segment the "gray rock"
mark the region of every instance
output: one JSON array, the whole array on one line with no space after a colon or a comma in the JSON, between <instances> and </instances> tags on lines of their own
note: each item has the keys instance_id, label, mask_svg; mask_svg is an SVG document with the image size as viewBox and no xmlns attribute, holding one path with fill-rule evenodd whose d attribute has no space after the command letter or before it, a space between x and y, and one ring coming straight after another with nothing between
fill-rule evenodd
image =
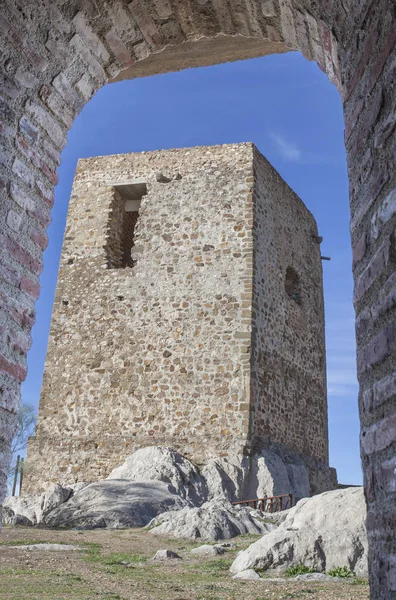
<instances>
[{"instance_id":1,"label":"gray rock","mask_svg":"<svg viewBox=\"0 0 396 600\"><path fill-rule=\"evenodd\" d=\"M75 551L80 550L78 551L85 550L80 547L72 545L51 543L43 543L39 544L21 545L12 546L8 546L8 548L23 550L28 551L53 551L58 552Z\"/></svg>"},{"instance_id":2,"label":"gray rock","mask_svg":"<svg viewBox=\"0 0 396 600\"><path fill-rule=\"evenodd\" d=\"M71 497L73 493L73 489L69 487L64 487L59 484L55 484L45 491L42 497L42 515L44 516L65 502Z\"/></svg>"},{"instance_id":3,"label":"gray rock","mask_svg":"<svg viewBox=\"0 0 396 600\"><path fill-rule=\"evenodd\" d=\"M297 576L292 579L295 581L330 581L332 582L337 581L341 583L342 579L338 577L334 577L327 575L324 573L306 573Z\"/></svg>"},{"instance_id":4,"label":"gray rock","mask_svg":"<svg viewBox=\"0 0 396 600\"><path fill-rule=\"evenodd\" d=\"M5 499L3 507L3 524L18 524L35 525L40 521L42 514L42 502L43 500L42 495L28 495L20 497L11 496Z\"/></svg>"},{"instance_id":5,"label":"gray rock","mask_svg":"<svg viewBox=\"0 0 396 600\"><path fill-rule=\"evenodd\" d=\"M299 499L310 496L310 486L307 468L301 458L291 453L287 460L273 449L267 448L252 457L239 455L223 458L212 459L202 470L202 474L206 481L209 499L221 496L233 501L245 499L265 497L291 493L294 499Z\"/></svg>"},{"instance_id":6,"label":"gray rock","mask_svg":"<svg viewBox=\"0 0 396 600\"><path fill-rule=\"evenodd\" d=\"M44 518L44 522L47 526L66 527L74 527L82 529L139 527L144 526L157 515L172 508L181 508L186 505L186 501L177 496L171 486L159 481L145 481L135 482L112 479L90 484L78 492L66 503L51 512Z\"/></svg>"},{"instance_id":7,"label":"gray rock","mask_svg":"<svg viewBox=\"0 0 396 600\"><path fill-rule=\"evenodd\" d=\"M215 545L203 545L198 547L191 550L191 554L201 556L203 555L208 556L214 556L221 555L225 553L225 549Z\"/></svg>"},{"instance_id":8,"label":"gray rock","mask_svg":"<svg viewBox=\"0 0 396 600\"><path fill-rule=\"evenodd\" d=\"M133 481L146 480L162 481L173 486L175 493L195 505L201 505L207 499L207 490L205 481L197 469L191 462L175 451L170 448L153 446L140 449L135 452L127 458L123 465L113 470L107 478L107 480L114 479L121 479Z\"/></svg>"},{"instance_id":9,"label":"gray rock","mask_svg":"<svg viewBox=\"0 0 396 600\"><path fill-rule=\"evenodd\" d=\"M236 574L232 577L232 579L253 580L257 580L261 579L259 575L253 570L251 569L247 569L249 570L242 571Z\"/></svg>"},{"instance_id":10,"label":"gray rock","mask_svg":"<svg viewBox=\"0 0 396 600\"><path fill-rule=\"evenodd\" d=\"M273 530L277 526L263 522L258 512L251 509L234 506L224 498L216 498L199 507L186 507L177 511L173 510L158 516L149 523L150 531L153 535L190 539L201 539L205 541L214 541L231 538L243 534L262 534Z\"/></svg>"},{"instance_id":11,"label":"gray rock","mask_svg":"<svg viewBox=\"0 0 396 600\"><path fill-rule=\"evenodd\" d=\"M9 507L2 507L2 522L3 524L24 526L27 527L33 526L34 524L29 518L23 515L17 514Z\"/></svg>"},{"instance_id":12,"label":"gray rock","mask_svg":"<svg viewBox=\"0 0 396 600\"><path fill-rule=\"evenodd\" d=\"M59 484L55 484L46 490L43 494L35 495L27 495L7 498L4 503L3 520L3 524L24 525L30 526L41 523L46 514L58 507L69 499L73 493L72 487L64 487Z\"/></svg>"},{"instance_id":13,"label":"gray rock","mask_svg":"<svg viewBox=\"0 0 396 600\"><path fill-rule=\"evenodd\" d=\"M171 550L167 549L163 549L157 551L152 560L155 561L162 561L171 559L181 559L182 557L175 552Z\"/></svg>"},{"instance_id":14,"label":"gray rock","mask_svg":"<svg viewBox=\"0 0 396 600\"><path fill-rule=\"evenodd\" d=\"M238 555L231 567L231 572L236 573L253 568L281 572L295 564L303 564L319 572L329 570L338 566L347 566L359 576L367 577L367 537L365 525L366 507L362 488L348 488L324 493L301 501L289 511L287 518L279 527L253 544Z\"/></svg>"}]
</instances>

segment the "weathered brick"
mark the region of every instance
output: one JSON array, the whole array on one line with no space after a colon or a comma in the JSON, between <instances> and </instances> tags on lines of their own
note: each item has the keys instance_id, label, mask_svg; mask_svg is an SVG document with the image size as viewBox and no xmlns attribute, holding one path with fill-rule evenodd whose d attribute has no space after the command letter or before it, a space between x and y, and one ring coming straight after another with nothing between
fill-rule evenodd
<instances>
[{"instance_id":1,"label":"weathered brick","mask_svg":"<svg viewBox=\"0 0 396 600\"><path fill-rule=\"evenodd\" d=\"M30 70L28 70L24 67L19 67L15 75L15 81L22 87L30 89L34 88L38 84L39 80L36 74Z\"/></svg>"},{"instance_id":2,"label":"weathered brick","mask_svg":"<svg viewBox=\"0 0 396 600\"><path fill-rule=\"evenodd\" d=\"M354 302L358 302L376 280L384 271L387 267L389 263L393 260L395 251L395 241L393 236L388 236L381 246L377 251L371 261L358 278L355 284Z\"/></svg>"},{"instance_id":3,"label":"weathered brick","mask_svg":"<svg viewBox=\"0 0 396 600\"><path fill-rule=\"evenodd\" d=\"M0 307L3 312L9 315L10 318L23 328L31 329L35 322L35 311L29 303L22 304L16 300L11 297L6 297L0 293ZM33 303L33 300L30 301Z\"/></svg>"},{"instance_id":4,"label":"weathered brick","mask_svg":"<svg viewBox=\"0 0 396 600\"><path fill-rule=\"evenodd\" d=\"M64 39L52 36L50 30L50 36L46 42L45 46L48 51L52 56L56 56L59 61L65 61L68 59L70 52L68 44Z\"/></svg>"},{"instance_id":5,"label":"weathered brick","mask_svg":"<svg viewBox=\"0 0 396 600\"><path fill-rule=\"evenodd\" d=\"M373 408L375 409L391 398L392 396L396 396L396 372L395 372L388 375L374 384L373 389Z\"/></svg>"},{"instance_id":6,"label":"weathered brick","mask_svg":"<svg viewBox=\"0 0 396 600\"><path fill-rule=\"evenodd\" d=\"M49 187L43 182L39 180L36 180L36 187L38 191L40 196L50 208L53 206L54 200L54 192L52 187Z\"/></svg>"},{"instance_id":7,"label":"weathered brick","mask_svg":"<svg viewBox=\"0 0 396 600\"><path fill-rule=\"evenodd\" d=\"M350 229L353 236L371 207L376 200L389 178L389 173L387 164L385 163L380 164L376 163L375 167L377 171L370 176L370 181L364 194L359 195L359 201L356 207L352 212L352 216L351 220ZM355 196L359 193L356 189L353 195Z\"/></svg>"},{"instance_id":8,"label":"weathered brick","mask_svg":"<svg viewBox=\"0 0 396 600\"><path fill-rule=\"evenodd\" d=\"M12 210L10 210L7 215L7 224L13 231L17 232L21 229L22 219L21 215Z\"/></svg>"},{"instance_id":9,"label":"weathered brick","mask_svg":"<svg viewBox=\"0 0 396 600\"><path fill-rule=\"evenodd\" d=\"M87 101L91 99L95 91L95 85L92 79L89 74L85 73L76 84L75 86L83 98Z\"/></svg>"},{"instance_id":10,"label":"weathered brick","mask_svg":"<svg viewBox=\"0 0 396 600\"><path fill-rule=\"evenodd\" d=\"M130 66L135 62L125 45L114 29L111 29L106 35L106 40L115 57L121 66L125 67L125 68Z\"/></svg>"},{"instance_id":11,"label":"weathered brick","mask_svg":"<svg viewBox=\"0 0 396 600\"><path fill-rule=\"evenodd\" d=\"M104 44L96 34L88 23L83 13L79 11L73 19L73 22L75 26L77 31L80 33L86 44L90 49L93 55L95 55L101 62L105 63L109 60L110 56Z\"/></svg>"},{"instance_id":12,"label":"weathered brick","mask_svg":"<svg viewBox=\"0 0 396 600\"><path fill-rule=\"evenodd\" d=\"M140 29L143 36L149 45L156 47L160 46L163 42L162 36L147 7L141 0L134 0L128 4L128 7L136 21Z\"/></svg>"},{"instance_id":13,"label":"weathered brick","mask_svg":"<svg viewBox=\"0 0 396 600\"><path fill-rule=\"evenodd\" d=\"M28 269L33 273L40 274L42 270L42 261L37 260L27 249L22 247L16 240L6 235L0 234L0 247L6 250L11 253L12 257L15 261Z\"/></svg>"},{"instance_id":14,"label":"weathered brick","mask_svg":"<svg viewBox=\"0 0 396 600\"><path fill-rule=\"evenodd\" d=\"M75 35L70 42L70 44L74 49L81 59L86 65L89 71L93 77L97 79L100 83L104 83L107 79L106 74L103 68L96 58L91 54L89 50L85 45L83 40L79 34L75 34Z\"/></svg>"},{"instance_id":15,"label":"weathered brick","mask_svg":"<svg viewBox=\"0 0 396 600\"><path fill-rule=\"evenodd\" d=\"M34 126L32 122L24 115L21 118L19 122L19 129L22 134L29 139L30 142L34 144L40 139L40 133L38 128Z\"/></svg>"},{"instance_id":16,"label":"weathered brick","mask_svg":"<svg viewBox=\"0 0 396 600\"><path fill-rule=\"evenodd\" d=\"M45 250L48 244L48 237L45 232L42 231L35 227L31 226L29 230L30 239L43 251Z\"/></svg>"},{"instance_id":17,"label":"weathered brick","mask_svg":"<svg viewBox=\"0 0 396 600\"><path fill-rule=\"evenodd\" d=\"M18 411L20 404L20 397L19 386L13 386L11 381L9 381L7 386L2 386L2 392L0 395L0 407L4 409L9 412L15 413Z\"/></svg>"},{"instance_id":18,"label":"weathered brick","mask_svg":"<svg viewBox=\"0 0 396 600\"><path fill-rule=\"evenodd\" d=\"M64 101L60 95L55 89L50 86L44 85L40 90L40 97L43 101L50 109L58 119L62 120L66 126L70 129L72 126L76 115L71 111Z\"/></svg>"},{"instance_id":19,"label":"weathered brick","mask_svg":"<svg viewBox=\"0 0 396 600\"><path fill-rule=\"evenodd\" d=\"M31 211L34 207L34 201L31 196L24 191L19 185L12 181L10 185L10 194L12 198L19 206L25 210L30 209Z\"/></svg>"},{"instance_id":20,"label":"weathered brick","mask_svg":"<svg viewBox=\"0 0 396 600\"><path fill-rule=\"evenodd\" d=\"M0 95L0 118L4 123L4 119L8 124L13 125L15 124L16 118L16 114L11 105L11 102L8 100L4 100Z\"/></svg>"},{"instance_id":21,"label":"weathered brick","mask_svg":"<svg viewBox=\"0 0 396 600\"><path fill-rule=\"evenodd\" d=\"M297 39L298 39L299 48L304 56L310 60L312 59L309 44L309 39L308 34L307 27L304 14L297 10L294 14L295 23Z\"/></svg>"},{"instance_id":22,"label":"weathered brick","mask_svg":"<svg viewBox=\"0 0 396 600\"><path fill-rule=\"evenodd\" d=\"M61 155L60 151L56 149L48 139L44 139L42 143L42 147L45 153L53 162L56 166L59 166L61 161Z\"/></svg>"},{"instance_id":23,"label":"weathered brick","mask_svg":"<svg viewBox=\"0 0 396 600\"><path fill-rule=\"evenodd\" d=\"M16 99L20 92L20 86L16 84L17 83L10 78L5 74L3 72L0 76L0 93L4 94L12 99Z\"/></svg>"},{"instance_id":24,"label":"weathered brick","mask_svg":"<svg viewBox=\"0 0 396 600\"><path fill-rule=\"evenodd\" d=\"M294 15L293 4L291 0L283 0L280 4L280 17L282 37L284 42L286 46L290 48L297 49L298 47L295 28L294 19Z\"/></svg>"},{"instance_id":25,"label":"weathered brick","mask_svg":"<svg viewBox=\"0 0 396 600\"><path fill-rule=\"evenodd\" d=\"M379 36L378 26L373 27L361 54L360 59L356 68L352 71L353 75L347 84L345 90L344 102L347 102L354 92L359 83L362 79L363 74L367 66L369 59L373 52L377 44Z\"/></svg>"},{"instance_id":26,"label":"weathered brick","mask_svg":"<svg viewBox=\"0 0 396 600\"><path fill-rule=\"evenodd\" d=\"M16 133L15 127L12 127L8 125L4 122L0 122L0 133L2 140L3 143L8 143L11 145L13 144L15 136L15 131Z\"/></svg>"},{"instance_id":27,"label":"weathered brick","mask_svg":"<svg viewBox=\"0 0 396 600\"><path fill-rule=\"evenodd\" d=\"M371 237L374 241L379 237L382 228L396 213L396 187L384 198L379 208L374 214L371 220Z\"/></svg>"},{"instance_id":28,"label":"weathered brick","mask_svg":"<svg viewBox=\"0 0 396 600\"><path fill-rule=\"evenodd\" d=\"M31 278L25 276L21 278L20 285L20 289L24 292L28 294L30 296L35 300L39 297L40 291L40 286L37 282L32 280Z\"/></svg>"},{"instance_id":29,"label":"weathered brick","mask_svg":"<svg viewBox=\"0 0 396 600\"><path fill-rule=\"evenodd\" d=\"M75 77L70 75L67 70L60 73L52 80L52 85L59 93L65 101L72 109L75 114L77 114L81 111L84 106L84 103L74 88Z\"/></svg>"},{"instance_id":30,"label":"weathered brick","mask_svg":"<svg viewBox=\"0 0 396 600\"><path fill-rule=\"evenodd\" d=\"M358 349L358 373L363 373L385 360L396 347L396 323L392 323L383 329L364 347Z\"/></svg>"},{"instance_id":31,"label":"weathered brick","mask_svg":"<svg viewBox=\"0 0 396 600\"><path fill-rule=\"evenodd\" d=\"M22 356L25 356L31 347L32 341L31 337L30 332L22 331L14 332L12 337L10 340L10 350Z\"/></svg>"},{"instance_id":32,"label":"weathered brick","mask_svg":"<svg viewBox=\"0 0 396 600\"><path fill-rule=\"evenodd\" d=\"M18 269L14 268L9 264L2 264L0 261L0 278L9 285L14 286L19 285L20 281L20 275ZM3 260L7 257L4 255Z\"/></svg>"},{"instance_id":33,"label":"weathered brick","mask_svg":"<svg viewBox=\"0 0 396 600\"><path fill-rule=\"evenodd\" d=\"M26 377L27 373L27 367L17 364L9 362L5 357L0 355L0 372L5 373L20 383L24 381Z\"/></svg>"},{"instance_id":34,"label":"weathered brick","mask_svg":"<svg viewBox=\"0 0 396 600\"><path fill-rule=\"evenodd\" d=\"M66 145L66 131L60 124L51 114L48 109L44 108L37 103L30 100L28 100L25 106L27 112L33 116L36 121L47 133L55 145L61 150Z\"/></svg>"},{"instance_id":35,"label":"weathered brick","mask_svg":"<svg viewBox=\"0 0 396 600\"><path fill-rule=\"evenodd\" d=\"M378 80L386 62L388 58L395 46L396 42L396 27L391 27L389 33L385 39L381 49L375 60L374 64L371 69L368 79L368 88L365 93L368 94L371 90Z\"/></svg>"},{"instance_id":36,"label":"weathered brick","mask_svg":"<svg viewBox=\"0 0 396 600\"><path fill-rule=\"evenodd\" d=\"M353 266L354 266L362 260L365 254L367 246L367 241L366 243L367 237L366 232L364 232L361 237L357 240L357 242L353 244L352 250L353 254Z\"/></svg>"},{"instance_id":37,"label":"weathered brick","mask_svg":"<svg viewBox=\"0 0 396 600\"><path fill-rule=\"evenodd\" d=\"M396 441L396 413L386 417L372 425L362 430L361 439L361 444L364 452L367 456L376 452L380 452Z\"/></svg>"},{"instance_id":38,"label":"weathered brick","mask_svg":"<svg viewBox=\"0 0 396 600\"><path fill-rule=\"evenodd\" d=\"M43 228L47 228L51 221L50 211L48 205L41 203L36 203L33 209L27 211L28 215L34 217Z\"/></svg>"},{"instance_id":39,"label":"weathered brick","mask_svg":"<svg viewBox=\"0 0 396 600\"><path fill-rule=\"evenodd\" d=\"M15 158L12 166L12 170L24 183L30 187L34 187L34 174L32 169L18 158Z\"/></svg>"},{"instance_id":40,"label":"weathered brick","mask_svg":"<svg viewBox=\"0 0 396 600\"><path fill-rule=\"evenodd\" d=\"M375 124L378 120L383 103L383 92L382 88L379 88L369 103L366 102L357 126L354 130L357 132L355 141L349 150L349 156L353 158L353 157L357 156L366 145L369 134L373 129Z\"/></svg>"}]
</instances>

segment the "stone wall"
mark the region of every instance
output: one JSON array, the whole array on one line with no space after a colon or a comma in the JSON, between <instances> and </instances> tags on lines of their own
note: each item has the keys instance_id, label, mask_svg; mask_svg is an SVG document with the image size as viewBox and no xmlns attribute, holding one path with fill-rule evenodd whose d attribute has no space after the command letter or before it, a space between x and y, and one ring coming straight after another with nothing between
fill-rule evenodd
<instances>
[{"instance_id":1,"label":"stone wall","mask_svg":"<svg viewBox=\"0 0 396 600\"><path fill-rule=\"evenodd\" d=\"M323 297L320 254L315 221L305 206L250 143L94 158L79 161L70 203L55 300L36 435L30 440L27 462L32 470L26 474L24 486L27 491L43 489L56 480L63 483L101 479L137 448L148 445L169 445L201 464L214 457L258 450L273 441L327 465L327 414L325 378ZM134 234L133 261L109 261L109 255L122 257L123 236L132 230L124 221L136 213L124 211L128 201L121 195L141 185L145 184ZM290 264L299 272L303 291L301 306L285 292L285 274Z\"/></svg>"},{"instance_id":2,"label":"stone wall","mask_svg":"<svg viewBox=\"0 0 396 600\"><path fill-rule=\"evenodd\" d=\"M322 270L319 239L315 219L298 197L287 185L259 152L254 150L254 163L255 190L254 197L254 258L253 297L252 383L255 407L252 429L253 447L260 447L265 439L280 442L303 455L312 456L328 465L328 423ZM294 271L299 281L287 288L287 275Z\"/></svg>"},{"instance_id":3,"label":"stone wall","mask_svg":"<svg viewBox=\"0 0 396 600\"><path fill-rule=\"evenodd\" d=\"M350 188L355 283L360 287L356 304L358 363L362 433L362 456L369 516L368 521L372 599L387 600L396 599L395 542L387 533L396 527L394 458L396 454L395 425L395 366L396 359L394 253L390 242L396 219L395 184L395 114L396 14L393 0L331 0L319 3L315 0L248 0L242 5L236 0L210 0L200 3L148 0L73 0L66 2L59 0L3 0L0 24L0 54L2 62L0 110L0 215L1 230L0 278L0 494L4 496L10 444L15 427L22 380L26 377L26 354L31 344L30 331L34 321L34 305L39 293L39 278L58 164L68 129L83 106L101 86L110 81L298 49L310 60L315 60L337 86L343 99Z\"/></svg>"}]
</instances>

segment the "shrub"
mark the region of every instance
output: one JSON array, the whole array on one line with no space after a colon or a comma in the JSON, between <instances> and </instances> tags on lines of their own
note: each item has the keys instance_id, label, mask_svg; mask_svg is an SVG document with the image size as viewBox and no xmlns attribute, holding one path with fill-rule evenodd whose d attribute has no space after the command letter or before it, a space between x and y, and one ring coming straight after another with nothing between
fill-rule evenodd
<instances>
[{"instance_id":1,"label":"shrub","mask_svg":"<svg viewBox=\"0 0 396 600\"><path fill-rule=\"evenodd\" d=\"M308 567L302 564L295 564L297 565L293 565L287 569L285 573L287 577L294 577L298 575L310 573L312 573L315 571L310 567Z\"/></svg>"},{"instance_id":2,"label":"shrub","mask_svg":"<svg viewBox=\"0 0 396 600\"><path fill-rule=\"evenodd\" d=\"M354 572L350 570L351 569L347 566L340 566L332 569L327 572L327 574L333 577L346 578L351 578L355 576Z\"/></svg>"}]
</instances>

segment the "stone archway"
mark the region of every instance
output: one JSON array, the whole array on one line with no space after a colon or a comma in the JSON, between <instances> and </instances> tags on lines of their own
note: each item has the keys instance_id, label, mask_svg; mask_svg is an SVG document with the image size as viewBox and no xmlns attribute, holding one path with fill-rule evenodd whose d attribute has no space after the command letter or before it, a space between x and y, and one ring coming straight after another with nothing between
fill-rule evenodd
<instances>
[{"instance_id":1,"label":"stone archway","mask_svg":"<svg viewBox=\"0 0 396 600\"><path fill-rule=\"evenodd\" d=\"M0 108L1 119L0 204L0 360L1 486L4 491L9 445L14 429L20 384L26 376L26 355L31 343L30 330L34 322L34 305L39 293L39 277L53 197L61 151L74 118L98 88L110 81L298 49L309 59L316 60L342 93L346 126L345 131L349 170L358 363L360 387L361 444L368 512L372 598L396 598L396 544L392 531L396 524L395 510L396 422L395 402L396 384L395 264L396 260L395 234L396 206L394 163L396 157L394 88L396 57L396 12L393 0L336 0L322 4L312 0L131 0L76 0L69 2L5 0L0 18L2 70Z\"/></svg>"}]
</instances>

